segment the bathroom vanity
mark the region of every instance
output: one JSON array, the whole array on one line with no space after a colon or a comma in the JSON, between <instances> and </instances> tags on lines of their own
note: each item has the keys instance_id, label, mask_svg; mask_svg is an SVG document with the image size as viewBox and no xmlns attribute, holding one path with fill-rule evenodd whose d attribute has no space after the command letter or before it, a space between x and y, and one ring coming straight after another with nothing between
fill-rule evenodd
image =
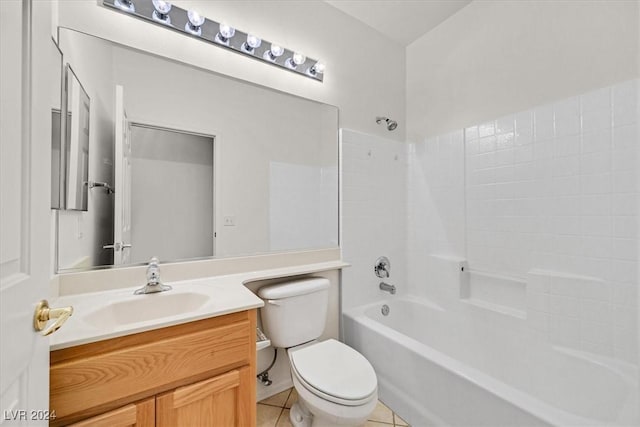
<instances>
[{"instance_id":1,"label":"bathroom vanity","mask_svg":"<svg viewBox=\"0 0 640 427\"><path fill-rule=\"evenodd\" d=\"M51 425L97 426L132 425L137 427L188 425L255 425L255 334L256 310L252 309L212 318L68 348L51 352L50 379L50 409L56 411L57 418Z\"/></svg>"},{"instance_id":2,"label":"bathroom vanity","mask_svg":"<svg viewBox=\"0 0 640 427\"><path fill-rule=\"evenodd\" d=\"M227 278L209 278L171 283L172 290L142 295L134 295L134 287L60 296L54 303L74 307L74 313L65 326L52 336L50 359L50 409L56 416L51 425L108 426L255 425L256 365L256 309L263 303L239 281Z\"/></svg>"}]
</instances>

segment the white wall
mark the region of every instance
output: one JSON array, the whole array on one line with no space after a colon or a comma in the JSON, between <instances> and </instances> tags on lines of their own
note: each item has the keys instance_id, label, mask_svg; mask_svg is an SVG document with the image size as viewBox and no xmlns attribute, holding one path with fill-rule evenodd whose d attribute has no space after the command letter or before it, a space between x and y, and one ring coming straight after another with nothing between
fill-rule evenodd
<instances>
[{"instance_id":1,"label":"white wall","mask_svg":"<svg viewBox=\"0 0 640 427\"><path fill-rule=\"evenodd\" d=\"M240 29L254 32L264 38L304 52L310 57L323 59L327 65L324 82L320 83L244 57L234 53L119 13L99 5L97 1L58 0L58 13L59 25L75 29L175 59L237 78L337 106L340 110L340 126L403 141L404 137L405 81L405 53L402 47L388 40L369 27L321 1L315 0L297 2L287 1L222 1L210 2L181 0L173 3L185 9L194 8L202 14L215 20L228 22ZM391 135L387 135L384 128L376 124L374 118L379 115L387 115L399 122L399 128Z\"/></svg>"},{"instance_id":2,"label":"white wall","mask_svg":"<svg viewBox=\"0 0 640 427\"><path fill-rule=\"evenodd\" d=\"M638 75L639 34L638 1L496 1L489 0L473 2L407 47L407 136L410 141L419 142L426 136L439 135L487 120L608 85L633 78Z\"/></svg>"},{"instance_id":3,"label":"white wall","mask_svg":"<svg viewBox=\"0 0 640 427\"><path fill-rule=\"evenodd\" d=\"M343 271L342 278L342 305L343 309L375 301L389 296L379 289L380 278L375 275L373 270L376 259L381 256L389 257L391 265L391 275L385 282L395 285L399 294L406 294L408 288L407 275L406 242L407 226L406 215L407 145L392 140L343 129L341 133L342 166L341 177L342 181L341 244L343 259L353 266Z\"/></svg>"}]
</instances>

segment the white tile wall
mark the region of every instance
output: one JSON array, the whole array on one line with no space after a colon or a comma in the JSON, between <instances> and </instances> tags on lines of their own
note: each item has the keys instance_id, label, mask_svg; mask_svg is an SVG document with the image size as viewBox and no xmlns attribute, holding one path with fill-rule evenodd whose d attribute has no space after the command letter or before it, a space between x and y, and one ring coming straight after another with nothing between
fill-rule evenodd
<instances>
[{"instance_id":1,"label":"white tile wall","mask_svg":"<svg viewBox=\"0 0 640 427\"><path fill-rule=\"evenodd\" d=\"M454 295L451 289L441 289L438 283L433 280L433 272L439 263L439 259L431 259L428 255L450 256L454 257L463 255L465 251L464 145L463 130L427 140L420 144L414 144L409 158L408 189L408 216L407 235L409 270L410 277L408 287L412 294L425 296L444 295ZM493 129L476 127L472 130L476 135L495 131ZM424 274L426 270L430 271L428 276ZM425 263L430 264L427 269Z\"/></svg>"},{"instance_id":2,"label":"white tile wall","mask_svg":"<svg viewBox=\"0 0 640 427\"><path fill-rule=\"evenodd\" d=\"M411 292L432 295L445 285L430 281L423 268L429 255L448 255L468 259L469 268L527 279L528 323L552 342L601 353L637 363L638 273L638 201L639 193L638 80L633 80L472 126L460 131L412 145L408 178L408 250Z\"/></svg>"},{"instance_id":3,"label":"white tile wall","mask_svg":"<svg viewBox=\"0 0 640 427\"><path fill-rule=\"evenodd\" d=\"M343 309L384 298L388 295L378 289L380 279L375 276L373 270L375 260L380 256L387 256L391 263L391 277L386 281L397 286L399 294L407 292L406 229L406 208L407 156L408 148L406 144L348 130L341 130L342 169L341 184L341 219L341 246L344 260L353 266L343 270L342 291L342 303Z\"/></svg>"},{"instance_id":4,"label":"white tile wall","mask_svg":"<svg viewBox=\"0 0 640 427\"><path fill-rule=\"evenodd\" d=\"M640 142L638 128L639 81L627 82L493 120L407 146L403 144L343 129L342 134L341 244L344 259L354 265L343 272L342 309L388 297L378 289L379 280L373 275L373 263L378 256L387 255L393 264L390 281L403 293L428 296L450 308L459 303L459 289L454 282L460 275L448 260L467 260L471 269L526 280L526 322L531 333L552 344L568 346L638 363L638 270ZM505 327L514 321L505 316Z\"/></svg>"}]
</instances>

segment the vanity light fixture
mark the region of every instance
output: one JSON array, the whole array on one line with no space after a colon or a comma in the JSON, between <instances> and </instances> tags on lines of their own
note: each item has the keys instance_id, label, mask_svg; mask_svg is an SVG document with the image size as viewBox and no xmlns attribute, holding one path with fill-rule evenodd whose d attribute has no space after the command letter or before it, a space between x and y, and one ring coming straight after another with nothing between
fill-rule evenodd
<instances>
[{"instance_id":1,"label":"vanity light fixture","mask_svg":"<svg viewBox=\"0 0 640 427\"><path fill-rule=\"evenodd\" d=\"M188 20L185 26L185 30L189 33L194 35L201 36L202 32L201 27L206 19L197 12L198 11L193 10L189 10L187 13Z\"/></svg>"},{"instance_id":2,"label":"vanity light fixture","mask_svg":"<svg viewBox=\"0 0 640 427\"><path fill-rule=\"evenodd\" d=\"M147 21L198 39L233 51L321 82L322 82L325 65L316 59L308 58L302 53L285 48L280 45L262 39L251 33L243 32L229 25L206 18L196 11L183 9L163 0L102 0L103 5L112 9Z\"/></svg>"},{"instance_id":3,"label":"vanity light fixture","mask_svg":"<svg viewBox=\"0 0 640 427\"><path fill-rule=\"evenodd\" d=\"M151 0L154 7L154 10L152 14L152 18L156 21L164 24L171 25L171 19L169 13L172 7L171 3L167 1L161 0Z\"/></svg>"}]
</instances>

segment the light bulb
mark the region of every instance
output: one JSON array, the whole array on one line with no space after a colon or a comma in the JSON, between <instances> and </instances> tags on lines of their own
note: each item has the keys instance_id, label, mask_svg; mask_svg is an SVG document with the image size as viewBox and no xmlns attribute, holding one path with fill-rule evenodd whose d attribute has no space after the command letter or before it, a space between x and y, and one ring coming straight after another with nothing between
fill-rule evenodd
<instances>
[{"instance_id":1,"label":"light bulb","mask_svg":"<svg viewBox=\"0 0 640 427\"><path fill-rule=\"evenodd\" d=\"M284 48L278 45L272 44L270 51L272 55L276 57L280 57L284 52Z\"/></svg>"},{"instance_id":2,"label":"light bulb","mask_svg":"<svg viewBox=\"0 0 640 427\"><path fill-rule=\"evenodd\" d=\"M132 13L135 13L135 7L131 0L114 0L114 5L124 11Z\"/></svg>"},{"instance_id":3,"label":"light bulb","mask_svg":"<svg viewBox=\"0 0 640 427\"><path fill-rule=\"evenodd\" d=\"M258 37L252 34L248 34L247 37L246 41L241 47L244 52L251 54L253 54L255 49L261 46L262 40Z\"/></svg>"},{"instance_id":4,"label":"light bulb","mask_svg":"<svg viewBox=\"0 0 640 427\"><path fill-rule=\"evenodd\" d=\"M296 52L294 52L292 56L285 61L285 66L291 69L295 69L306 61L306 56L300 53Z\"/></svg>"},{"instance_id":5,"label":"light bulb","mask_svg":"<svg viewBox=\"0 0 640 427\"><path fill-rule=\"evenodd\" d=\"M156 12L158 12L158 14L164 15L168 14L171 9L172 5L169 2L161 0L152 0L152 2Z\"/></svg>"},{"instance_id":6,"label":"light bulb","mask_svg":"<svg viewBox=\"0 0 640 427\"><path fill-rule=\"evenodd\" d=\"M258 37L254 35L250 34L248 34L246 44L250 47L254 49L259 47L261 44L262 40Z\"/></svg>"},{"instance_id":7,"label":"light bulb","mask_svg":"<svg viewBox=\"0 0 640 427\"><path fill-rule=\"evenodd\" d=\"M202 26L205 20L205 17L201 16L197 11L193 10L189 10L187 13L188 21L185 25L185 30L190 33L196 35L200 36L202 32L201 26Z\"/></svg>"},{"instance_id":8,"label":"light bulb","mask_svg":"<svg viewBox=\"0 0 640 427\"><path fill-rule=\"evenodd\" d=\"M155 10L152 15L153 19L159 22L164 24L171 25L171 20L168 14L170 11L172 6L169 2L161 0L152 0L153 5Z\"/></svg>"},{"instance_id":9,"label":"light bulb","mask_svg":"<svg viewBox=\"0 0 640 427\"><path fill-rule=\"evenodd\" d=\"M313 66L309 68L309 72L312 76L316 76L318 74L323 74L325 70L325 64L319 61L317 61Z\"/></svg>"},{"instance_id":10,"label":"light bulb","mask_svg":"<svg viewBox=\"0 0 640 427\"><path fill-rule=\"evenodd\" d=\"M296 66L299 65L303 64L306 60L306 56L300 53L296 52L295 52L292 57L292 60L293 62Z\"/></svg>"},{"instance_id":11,"label":"light bulb","mask_svg":"<svg viewBox=\"0 0 640 427\"><path fill-rule=\"evenodd\" d=\"M205 19L205 17L201 16L197 11L193 10L189 10L187 14L188 16L189 23L194 27L199 27L204 23Z\"/></svg>"},{"instance_id":12,"label":"light bulb","mask_svg":"<svg viewBox=\"0 0 640 427\"><path fill-rule=\"evenodd\" d=\"M271 45L270 49L265 52L263 56L265 60L274 61L279 57L283 55L284 52L284 48L276 44L271 44Z\"/></svg>"},{"instance_id":13,"label":"light bulb","mask_svg":"<svg viewBox=\"0 0 640 427\"><path fill-rule=\"evenodd\" d=\"M222 22L219 26L219 33L218 33L221 37L219 38L223 41L225 41L234 36L235 32L234 28Z\"/></svg>"}]
</instances>

